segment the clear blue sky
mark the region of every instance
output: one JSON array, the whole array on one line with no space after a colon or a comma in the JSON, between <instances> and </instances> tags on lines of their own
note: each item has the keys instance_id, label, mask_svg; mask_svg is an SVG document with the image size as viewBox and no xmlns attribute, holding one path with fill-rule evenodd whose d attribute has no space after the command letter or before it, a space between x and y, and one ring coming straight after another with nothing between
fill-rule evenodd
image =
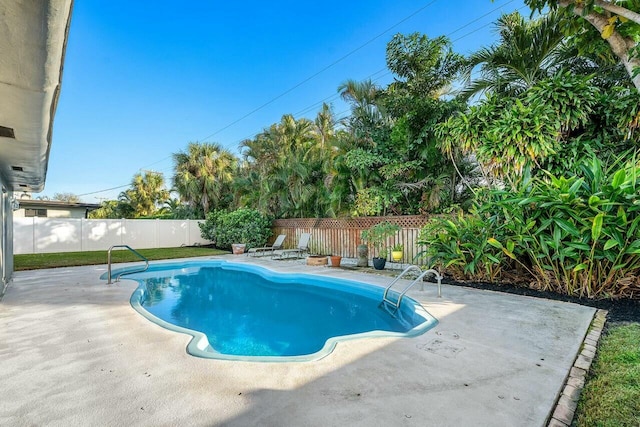
<instances>
[{"instance_id":1,"label":"clear blue sky","mask_svg":"<svg viewBox=\"0 0 640 427\"><path fill-rule=\"evenodd\" d=\"M97 203L103 198L115 199L139 170L153 170L164 173L167 186L171 186L172 166L171 154L183 150L192 141L218 142L238 154L238 143L280 120L283 114L291 113L298 117L314 117L324 99L332 104L337 115L344 116L348 107L337 98L337 86L348 79L362 80L371 78L383 86L392 80L385 67L385 46L393 34L419 32L432 37L448 35L459 53L468 54L497 40L493 24L500 14L518 9L526 17L530 13L521 0L480 0L312 1L232 2L196 0L180 1L83 0L75 2L65 62L61 95L56 116L45 190L35 196L67 192L79 195L84 202Z\"/></svg>"}]
</instances>

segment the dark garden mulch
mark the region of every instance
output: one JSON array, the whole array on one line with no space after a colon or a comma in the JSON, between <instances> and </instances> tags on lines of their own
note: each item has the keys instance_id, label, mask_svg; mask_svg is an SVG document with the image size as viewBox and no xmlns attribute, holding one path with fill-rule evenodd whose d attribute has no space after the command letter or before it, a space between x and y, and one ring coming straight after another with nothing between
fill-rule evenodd
<instances>
[{"instance_id":1,"label":"dark garden mulch","mask_svg":"<svg viewBox=\"0 0 640 427\"><path fill-rule=\"evenodd\" d=\"M603 309L608 311L607 321L613 323L635 322L640 323L640 299L594 299L573 297L552 292L536 290L528 287L525 283L517 283L519 276L513 275L514 282L489 283L479 282L469 282L457 281L445 276L442 282L446 284L494 291L574 303L599 309ZM401 271L396 269L375 270L370 267L341 266L342 268L353 270L394 277ZM432 280L432 278L426 278L425 280Z\"/></svg>"},{"instance_id":2,"label":"dark garden mulch","mask_svg":"<svg viewBox=\"0 0 640 427\"><path fill-rule=\"evenodd\" d=\"M535 290L522 285L502 283L484 283L462 282L452 280L444 279L443 283L474 288L528 296L568 302L579 304L586 306L607 310L608 312L607 320L611 322L640 322L640 300L634 299L594 299L573 297L559 294L552 292Z\"/></svg>"}]
</instances>

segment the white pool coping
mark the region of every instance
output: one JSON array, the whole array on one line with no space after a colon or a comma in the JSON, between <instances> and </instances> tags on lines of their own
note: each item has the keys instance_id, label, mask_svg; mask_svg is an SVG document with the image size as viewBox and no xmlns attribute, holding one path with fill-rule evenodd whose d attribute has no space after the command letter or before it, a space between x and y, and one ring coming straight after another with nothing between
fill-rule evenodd
<instances>
[{"instance_id":1,"label":"white pool coping","mask_svg":"<svg viewBox=\"0 0 640 427\"><path fill-rule=\"evenodd\" d=\"M275 363L315 361L325 357L333 351L338 343L354 339L397 337L413 337L426 332L437 324L437 320L427 312L421 304L410 298L404 298L402 302L402 311L409 311L424 321L405 332L399 332L376 330L354 334L330 337L319 350L313 353L287 356L239 355L221 353L212 348L206 335L199 331L176 325L156 316L145 309L143 304L146 290L144 279L150 277L165 277L167 269L174 275L176 270L182 273L195 273L204 267L218 267L247 272L258 275L264 279L281 283L295 283L300 286L312 285L330 292L335 288L382 300L382 291L366 283L340 278L329 278L311 274L276 271L269 267L223 260L190 260L177 263L173 262L157 263L149 271L128 275L129 279L138 281L139 285L130 298L130 303L135 310L150 321L168 330L193 336L187 345L187 352L194 356L206 358L236 361L271 362ZM112 274L119 276L129 271L134 272L140 270L135 267L115 269ZM100 278L104 279L109 276L103 274ZM376 295L376 291L380 291L380 295Z\"/></svg>"}]
</instances>

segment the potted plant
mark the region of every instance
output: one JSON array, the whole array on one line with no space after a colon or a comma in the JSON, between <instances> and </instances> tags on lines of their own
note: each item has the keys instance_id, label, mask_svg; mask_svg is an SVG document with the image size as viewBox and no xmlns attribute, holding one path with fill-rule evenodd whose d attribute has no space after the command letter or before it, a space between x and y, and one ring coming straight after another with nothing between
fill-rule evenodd
<instances>
[{"instance_id":1,"label":"potted plant","mask_svg":"<svg viewBox=\"0 0 640 427\"><path fill-rule=\"evenodd\" d=\"M402 260L404 247L402 244L397 243L392 246L392 260L397 262L398 261Z\"/></svg>"},{"instance_id":2,"label":"potted plant","mask_svg":"<svg viewBox=\"0 0 640 427\"><path fill-rule=\"evenodd\" d=\"M245 253L246 245L247 244L236 243L234 243L230 246L232 246L232 252L234 255L238 255L243 254Z\"/></svg>"},{"instance_id":3,"label":"potted plant","mask_svg":"<svg viewBox=\"0 0 640 427\"><path fill-rule=\"evenodd\" d=\"M385 267L388 253L387 251L387 247L385 246L378 250L378 256L372 258L372 262L375 270L383 270Z\"/></svg>"},{"instance_id":4,"label":"potted plant","mask_svg":"<svg viewBox=\"0 0 640 427\"><path fill-rule=\"evenodd\" d=\"M308 265L314 266L327 265L328 261L328 259L327 255L308 255L306 259L307 266Z\"/></svg>"},{"instance_id":5,"label":"potted plant","mask_svg":"<svg viewBox=\"0 0 640 427\"><path fill-rule=\"evenodd\" d=\"M384 269L388 252L386 243L388 238L392 236L401 229L400 227L387 221L379 223L362 232L362 240L371 245L376 255L373 258L373 262L374 268L380 270Z\"/></svg>"},{"instance_id":6,"label":"potted plant","mask_svg":"<svg viewBox=\"0 0 640 427\"><path fill-rule=\"evenodd\" d=\"M329 256L331 263L331 267L339 267L341 262L341 258L343 258L339 255L332 255L330 256Z\"/></svg>"}]
</instances>

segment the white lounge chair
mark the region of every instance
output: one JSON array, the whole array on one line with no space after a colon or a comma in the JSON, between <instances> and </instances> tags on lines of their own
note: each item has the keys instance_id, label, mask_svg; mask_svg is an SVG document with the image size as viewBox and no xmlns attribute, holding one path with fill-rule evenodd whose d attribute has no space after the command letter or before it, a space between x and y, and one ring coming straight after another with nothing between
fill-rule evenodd
<instances>
[{"instance_id":1,"label":"white lounge chair","mask_svg":"<svg viewBox=\"0 0 640 427\"><path fill-rule=\"evenodd\" d=\"M297 247L294 249L286 249L278 250L274 251L272 257L287 258L293 257L300 258L309 252L309 242L311 237L310 233L302 233L299 240Z\"/></svg>"},{"instance_id":2,"label":"white lounge chair","mask_svg":"<svg viewBox=\"0 0 640 427\"><path fill-rule=\"evenodd\" d=\"M256 256L260 255L261 256L268 254L272 254L276 250L282 249L283 244L286 237L286 234L280 234L271 246L260 247L256 248L250 248L247 253L247 255Z\"/></svg>"}]
</instances>

